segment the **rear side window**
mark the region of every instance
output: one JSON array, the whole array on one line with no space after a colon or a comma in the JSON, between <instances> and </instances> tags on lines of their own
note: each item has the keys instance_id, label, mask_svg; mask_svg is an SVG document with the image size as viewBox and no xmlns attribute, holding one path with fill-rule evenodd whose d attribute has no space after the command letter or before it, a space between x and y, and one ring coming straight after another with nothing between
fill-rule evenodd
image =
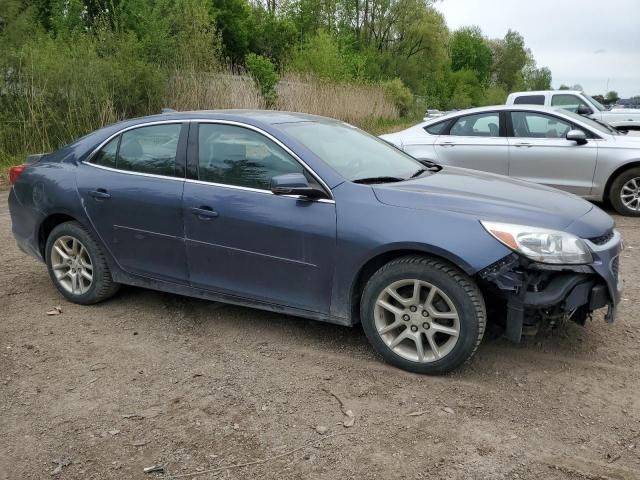
<instances>
[{"instance_id":1,"label":"rear side window","mask_svg":"<svg viewBox=\"0 0 640 480\"><path fill-rule=\"evenodd\" d=\"M169 176L175 176L175 162L179 137L182 126L178 124L169 124L144 127L124 132L121 136L117 159L117 169Z\"/></svg>"},{"instance_id":2,"label":"rear side window","mask_svg":"<svg viewBox=\"0 0 640 480\"><path fill-rule=\"evenodd\" d=\"M538 105L544 105L545 101L545 95L523 95L515 98L514 104Z\"/></svg>"},{"instance_id":3,"label":"rear side window","mask_svg":"<svg viewBox=\"0 0 640 480\"><path fill-rule=\"evenodd\" d=\"M445 122L441 122L431 125L425 126L424 129L426 132L432 135L438 135L443 134L443 132L448 123L448 121L443 121Z\"/></svg>"},{"instance_id":4,"label":"rear side window","mask_svg":"<svg viewBox=\"0 0 640 480\"><path fill-rule=\"evenodd\" d=\"M129 171L167 176L175 176L175 163L179 138L182 127L180 123L142 127L127 131L111 140L92 158L91 163L98 165Z\"/></svg>"},{"instance_id":5,"label":"rear side window","mask_svg":"<svg viewBox=\"0 0 640 480\"><path fill-rule=\"evenodd\" d=\"M116 158L120 135L111 140L95 155L91 161L91 163L107 167L116 168Z\"/></svg>"},{"instance_id":6,"label":"rear side window","mask_svg":"<svg viewBox=\"0 0 640 480\"><path fill-rule=\"evenodd\" d=\"M469 136L492 137L496 137L500 136L500 122L499 113L494 112L486 113L462 116L456 119L450 130L450 135L455 136Z\"/></svg>"},{"instance_id":7,"label":"rear side window","mask_svg":"<svg viewBox=\"0 0 640 480\"><path fill-rule=\"evenodd\" d=\"M303 167L276 143L259 133L246 128L229 125L203 123L199 125L198 154L198 179L221 184L268 190L271 184L271 178L275 176L292 173L304 173Z\"/></svg>"}]
</instances>

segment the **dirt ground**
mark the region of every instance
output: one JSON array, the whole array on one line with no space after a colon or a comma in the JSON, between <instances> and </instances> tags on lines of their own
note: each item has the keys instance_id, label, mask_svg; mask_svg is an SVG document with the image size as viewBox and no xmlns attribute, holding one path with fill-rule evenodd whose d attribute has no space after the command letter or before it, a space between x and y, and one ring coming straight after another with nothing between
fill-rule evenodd
<instances>
[{"instance_id":1,"label":"dirt ground","mask_svg":"<svg viewBox=\"0 0 640 480\"><path fill-rule=\"evenodd\" d=\"M627 479L640 478L640 316L638 307L640 262L640 219L616 218L627 244L622 264L626 285L617 323L608 326L599 314L584 328L571 323L519 347L499 338L485 338L473 361L455 374L439 378L410 374L384 364L368 345L361 328L352 329L248 309L126 287L111 301L89 308L66 303L50 283L45 266L19 252L11 235L5 190L0 193L0 244L3 250L0 274L0 480L41 478L80 479L222 478L227 479ZM338 399L355 415L355 424L347 429ZM166 473L144 473L143 468L163 464ZM49 317L46 312L59 304L63 313Z\"/></svg>"}]
</instances>

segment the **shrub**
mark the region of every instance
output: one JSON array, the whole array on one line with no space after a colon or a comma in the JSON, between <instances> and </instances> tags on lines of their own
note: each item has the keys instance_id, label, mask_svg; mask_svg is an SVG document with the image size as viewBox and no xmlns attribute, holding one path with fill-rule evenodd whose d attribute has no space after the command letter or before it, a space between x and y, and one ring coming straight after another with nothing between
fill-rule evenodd
<instances>
[{"instance_id":1,"label":"shrub","mask_svg":"<svg viewBox=\"0 0 640 480\"><path fill-rule=\"evenodd\" d=\"M412 110L415 105L414 97L410 89L398 78L383 82L382 86L387 97L396 107L401 116L407 116Z\"/></svg>"},{"instance_id":2,"label":"shrub","mask_svg":"<svg viewBox=\"0 0 640 480\"><path fill-rule=\"evenodd\" d=\"M267 107L271 107L275 102L277 95L276 87L279 80L279 76L273 63L266 57L250 53L245 58L245 62L249 73L258 87Z\"/></svg>"}]
</instances>

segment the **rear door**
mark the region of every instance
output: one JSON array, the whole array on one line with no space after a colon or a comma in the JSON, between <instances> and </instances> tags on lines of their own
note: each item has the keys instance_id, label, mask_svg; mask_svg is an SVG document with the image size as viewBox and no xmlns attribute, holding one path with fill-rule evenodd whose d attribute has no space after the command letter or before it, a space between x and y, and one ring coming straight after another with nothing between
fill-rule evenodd
<instances>
[{"instance_id":1,"label":"rear door","mask_svg":"<svg viewBox=\"0 0 640 480\"><path fill-rule=\"evenodd\" d=\"M589 195L592 188L598 152L597 141L591 140L582 146L573 141L568 141L565 137L569 130L576 128L573 124L561 118L540 112L512 111L509 118L510 122L508 130L510 135L509 140L510 145L509 176L561 189L579 195ZM588 137L591 132L586 132Z\"/></svg>"},{"instance_id":2,"label":"rear door","mask_svg":"<svg viewBox=\"0 0 640 480\"><path fill-rule=\"evenodd\" d=\"M77 178L78 189L86 212L96 231L122 269L129 273L157 279L188 283L183 227L182 198L184 183L187 127L180 123L164 123L134 127L114 137L78 169Z\"/></svg>"},{"instance_id":3,"label":"rear door","mask_svg":"<svg viewBox=\"0 0 640 480\"><path fill-rule=\"evenodd\" d=\"M323 200L274 195L269 189L272 176L290 173L305 173L311 183L317 180L294 157L272 138L252 127L211 122L192 125L189 137L189 175L184 192L184 226L191 285L224 294L326 314L329 310L336 241L336 211L334 201L328 198Z\"/></svg>"},{"instance_id":4,"label":"rear door","mask_svg":"<svg viewBox=\"0 0 640 480\"><path fill-rule=\"evenodd\" d=\"M460 116L450 123L446 131L439 136L435 143L435 148L439 162L444 164L506 175L508 174L508 143L505 136L501 112L495 111Z\"/></svg>"}]
</instances>

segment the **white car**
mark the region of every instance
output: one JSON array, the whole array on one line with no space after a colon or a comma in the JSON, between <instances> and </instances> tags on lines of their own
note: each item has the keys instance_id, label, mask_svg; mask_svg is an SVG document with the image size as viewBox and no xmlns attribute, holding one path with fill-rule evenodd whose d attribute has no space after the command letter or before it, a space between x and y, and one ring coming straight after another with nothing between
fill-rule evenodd
<instances>
[{"instance_id":1,"label":"white car","mask_svg":"<svg viewBox=\"0 0 640 480\"><path fill-rule=\"evenodd\" d=\"M393 144L419 160L491 172L558 188L595 201L609 200L620 214L640 217L640 138L624 135L607 125L565 110L526 105L504 106L500 105L460 111L426 121L402 131L380 136L384 140Z\"/></svg>"},{"instance_id":2,"label":"white car","mask_svg":"<svg viewBox=\"0 0 640 480\"><path fill-rule=\"evenodd\" d=\"M640 109L626 109L614 108L607 110L602 104L583 92L574 90L550 90L546 91L516 92L509 95L506 102L507 105L536 105L560 108L589 117L608 124L619 130L640 130Z\"/></svg>"}]
</instances>

